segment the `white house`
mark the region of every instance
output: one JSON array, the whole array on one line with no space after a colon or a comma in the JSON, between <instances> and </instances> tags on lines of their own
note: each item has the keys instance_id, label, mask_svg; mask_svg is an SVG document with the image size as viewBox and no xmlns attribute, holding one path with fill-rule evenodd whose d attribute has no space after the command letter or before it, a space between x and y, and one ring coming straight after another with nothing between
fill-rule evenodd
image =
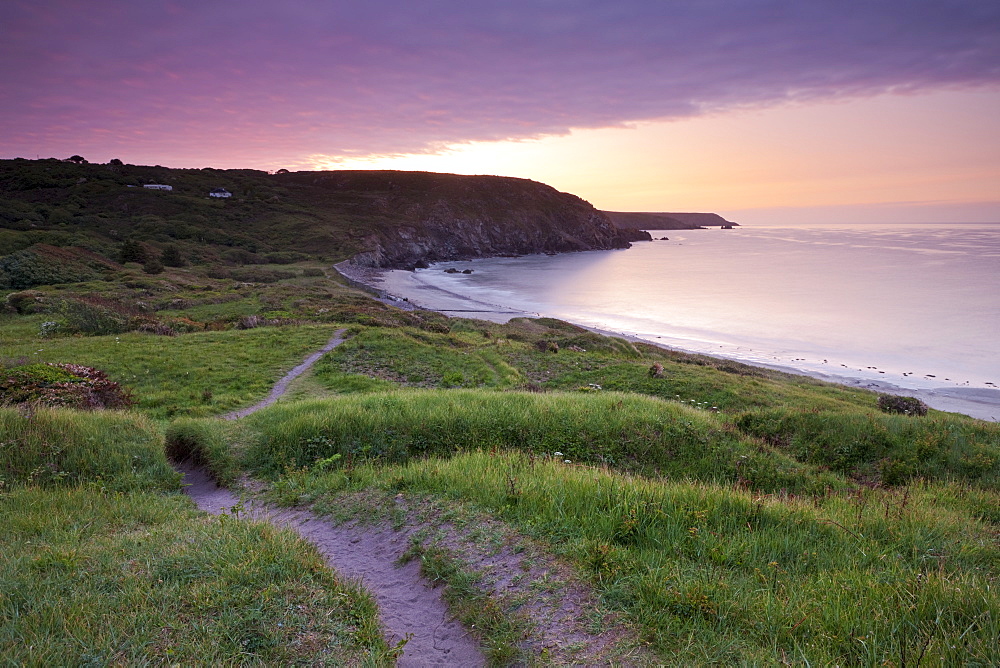
<instances>
[{"instance_id":1,"label":"white house","mask_svg":"<svg viewBox=\"0 0 1000 668\"><path fill-rule=\"evenodd\" d=\"M142 187L149 189L171 191L173 190L173 187L169 185L159 184L146 184Z\"/></svg>"},{"instance_id":2,"label":"white house","mask_svg":"<svg viewBox=\"0 0 1000 668\"><path fill-rule=\"evenodd\" d=\"M228 198L232 196L230 192L222 188L217 188L210 191L209 196L219 198Z\"/></svg>"}]
</instances>

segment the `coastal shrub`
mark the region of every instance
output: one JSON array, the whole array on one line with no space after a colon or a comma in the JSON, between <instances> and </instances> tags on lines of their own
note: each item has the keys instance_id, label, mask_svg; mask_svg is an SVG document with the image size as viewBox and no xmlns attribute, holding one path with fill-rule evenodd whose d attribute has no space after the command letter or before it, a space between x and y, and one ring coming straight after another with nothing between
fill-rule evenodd
<instances>
[{"instance_id":1,"label":"coastal shrub","mask_svg":"<svg viewBox=\"0 0 1000 668\"><path fill-rule=\"evenodd\" d=\"M297 273L292 271L287 270L271 269L259 267L240 267L230 270L229 277L242 282L259 283L274 283L279 281L298 277Z\"/></svg>"},{"instance_id":2,"label":"coastal shrub","mask_svg":"<svg viewBox=\"0 0 1000 668\"><path fill-rule=\"evenodd\" d=\"M25 315L38 312L44 308L45 300L45 294L36 290L27 290L19 292L15 292L8 294L5 300L7 306L19 314Z\"/></svg>"},{"instance_id":3,"label":"coastal shrub","mask_svg":"<svg viewBox=\"0 0 1000 668\"><path fill-rule=\"evenodd\" d=\"M62 248L45 244L35 244L30 247L10 254L0 258L0 274L4 276L5 285L1 286L16 290L22 290L37 286L88 281L98 279L111 267L111 263L96 254L81 248Z\"/></svg>"},{"instance_id":4,"label":"coastal shrub","mask_svg":"<svg viewBox=\"0 0 1000 668\"><path fill-rule=\"evenodd\" d=\"M94 368L72 364L45 363L27 365L0 371L0 403L14 404L33 403L82 409L125 408L135 403L129 390L110 380L104 372Z\"/></svg>"},{"instance_id":5,"label":"coastal shrub","mask_svg":"<svg viewBox=\"0 0 1000 668\"><path fill-rule=\"evenodd\" d=\"M150 252L144 244L136 240L125 240L118 249L118 259L120 263L135 262L141 264L146 262L150 256Z\"/></svg>"},{"instance_id":6,"label":"coastal shrub","mask_svg":"<svg viewBox=\"0 0 1000 668\"><path fill-rule=\"evenodd\" d=\"M39 407L27 413L12 407L0 407L0 481L7 485L71 485L92 481L112 490L174 490L179 488L179 477L167 462L159 429L151 420L138 414L121 412L82 412L58 408Z\"/></svg>"},{"instance_id":7,"label":"coastal shrub","mask_svg":"<svg viewBox=\"0 0 1000 668\"><path fill-rule=\"evenodd\" d=\"M174 244L170 244L165 246L162 252L161 259L163 265L171 267L182 267L187 264L179 248Z\"/></svg>"},{"instance_id":8,"label":"coastal shrub","mask_svg":"<svg viewBox=\"0 0 1000 668\"><path fill-rule=\"evenodd\" d=\"M164 265L158 257L150 256L143 265L143 272L150 275L162 274L164 270Z\"/></svg>"},{"instance_id":9,"label":"coastal shrub","mask_svg":"<svg viewBox=\"0 0 1000 668\"><path fill-rule=\"evenodd\" d=\"M886 394L879 394L877 401L878 406L884 413L892 413L909 415L914 416L925 416L928 411L928 406L922 401L916 398Z\"/></svg>"},{"instance_id":10,"label":"coastal shrub","mask_svg":"<svg viewBox=\"0 0 1000 668\"><path fill-rule=\"evenodd\" d=\"M138 324L132 314L126 311L122 305L108 300L94 300L68 299L62 301L59 307L58 314L59 329L68 333L75 333L93 336L120 334L135 328Z\"/></svg>"}]
</instances>

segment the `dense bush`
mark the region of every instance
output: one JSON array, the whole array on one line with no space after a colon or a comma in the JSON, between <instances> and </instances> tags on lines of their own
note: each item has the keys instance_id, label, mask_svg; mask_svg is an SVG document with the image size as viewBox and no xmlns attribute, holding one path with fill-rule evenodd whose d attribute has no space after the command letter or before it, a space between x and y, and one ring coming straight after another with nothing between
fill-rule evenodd
<instances>
[{"instance_id":1,"label":"dense bush","mask_svg":"<svg viewBox=\"0 0 1000 668\"><path fill-rule=\"evenodd\" d=\"M160 259L163 265L171 267L182 267L186 265L186 262L178 247L173 244L165 246Z\"/></svg>"},{"instance_id":2,"label":"dense bush","mask_svg":"<svg viewBox=\"0 0 1000 668\"><path fill-rule=\"evenodd\" d=\"M49 363L27 365L0 371L0 402L9 404L34 403L83 409L125 408L134 404L130 391L109 379L103 371L82 365Z\"/></svg>"},{"instance_id":3,"label":"dense bush","mask_svg":"<svg viewBox=\"0 0 1000 668\"><path fill-rule=\"evenodd\" d=\"M7 306L11 309L20 314L28 314L35 313L43 307L44 303L44 293L33 290L20 291L8 294L5 301Z\"/></svg>"},{"instance_id":4,"label":"dense bush","mask_svg":"<svg viewBox=\"0 0 1000 668\"><path fill-rule=\"evenodd\" d=\"M147 258L147 248L141 243L134 240L127 240L120 245L118 259L121 263L131 262L143 263Z\"/></svg>"},{"instance_id":5,"label":"dense bush","mask_svg":"<svg viewBox=\"0 0 1000 668\"><path fill-rule=\"evenodd\" d=\"M106 261L83 249L68 249L40 244L36 244L29 248L12 253L0 259L0 274L3 278L6 287L17 290L21 290L35 286L88 281L102 277L101 269L106 268Z\"/></svg>"},{"instance_id":6,"label":"dense bush","mask_svg":"<svg viewBox=\"0 0 1000 668\"><path fill-rule=\"evenodd\" d=\"M143 269L144 273L152 275L163 273L164 269L164 265L159 258L152 256L143 264Z\"/></svg>"},{"instance_id":7,"label":"dense bush","mask_svg":"<svg viewBox=\"0 0 1000 668\"><path fill-rule=\"evenodd\" d=\"M92 301L86 301L75 299L70 299L62 302L59 309L59 329L68 333L77 333L89 335L102 335L119 334L136 328L139 323L135 321L135 316L127 311L120 305L111 303L106 300Z\"/></svg>"},{"instance_id":8,"label":"dense bush","mask_svg":"<svg viewBox=\"0 0 1000 668\"><path fill-rule=\"evenodd\" d=\"M880 394L877 401L879 409L884 412L910 415L915 416L925 416L928 411L928 406L922 401L917 398L884 394Z\"/></svg>"}]
</instances>

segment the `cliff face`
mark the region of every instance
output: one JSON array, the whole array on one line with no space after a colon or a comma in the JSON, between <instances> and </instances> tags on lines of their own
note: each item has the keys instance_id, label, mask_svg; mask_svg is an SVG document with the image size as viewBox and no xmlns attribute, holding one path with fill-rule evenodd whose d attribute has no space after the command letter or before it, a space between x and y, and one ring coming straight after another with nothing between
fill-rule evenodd
<instances>
[{"instance_id":1,"label":"cliff face","mask_svg":"<svg viewBox=\"0 0 1000 668\"><path fill-rule=\"evenodd\" d=\"M661 230L695 229L714 226L738 226L738 224L727 220L715 213L665 213L643 212L612 212L604 211L605 215L609 217L615 225L623 229L633 229L646 230L650 229Z\"/></svg>"},{"instance_id":2,"label":"cliff face","mask_svg":"<svg viewBox=\"0 0 1000 668\"><path fill-rule=\"evenodd\" d=\"M467 176L414 172L342 172L311 173L311 187L324 189L330 197L330 205L338 206L343 213L365 217L377 222L361 242L364 251L354 256L353 263L364 266L388 268L410 268L425 262L518 254L628 248L631 241L651 239L646 232L619 229L602 213L580 198L530 180L487 176Z\"/></svg>"}]
</instances>

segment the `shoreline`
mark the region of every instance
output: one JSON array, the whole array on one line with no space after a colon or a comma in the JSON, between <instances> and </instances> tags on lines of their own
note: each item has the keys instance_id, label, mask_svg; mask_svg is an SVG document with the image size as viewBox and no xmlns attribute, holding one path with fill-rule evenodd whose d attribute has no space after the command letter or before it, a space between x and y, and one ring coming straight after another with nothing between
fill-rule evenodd
<instances>
[{"instance_id":1,"label":"shoreline","mask_svg":"<svg viewBox=\"0 0 1000 668\"><path fill-rule=\"evenodd\" d=\"M406 310L430 310L454 317L465 317L504 323L515 317L537 318L546 316L540 313L511 309L501 305L482 302L457 293L419 283L410 272L401 270L377 269L349 264L349 260L337 264L333 267L353 285L374 294L379 301ZM671 346L624 332L618 332L572 323L598 334L654 345L662 348L734 361L874 392L917 397L933 409L959 413L985 421L1000 422L1000 390L962 387L931 389L902 387L891 383L801 369L786 365L775 365L733 356L717 355Z\"/></svg>"}]
</instances>

